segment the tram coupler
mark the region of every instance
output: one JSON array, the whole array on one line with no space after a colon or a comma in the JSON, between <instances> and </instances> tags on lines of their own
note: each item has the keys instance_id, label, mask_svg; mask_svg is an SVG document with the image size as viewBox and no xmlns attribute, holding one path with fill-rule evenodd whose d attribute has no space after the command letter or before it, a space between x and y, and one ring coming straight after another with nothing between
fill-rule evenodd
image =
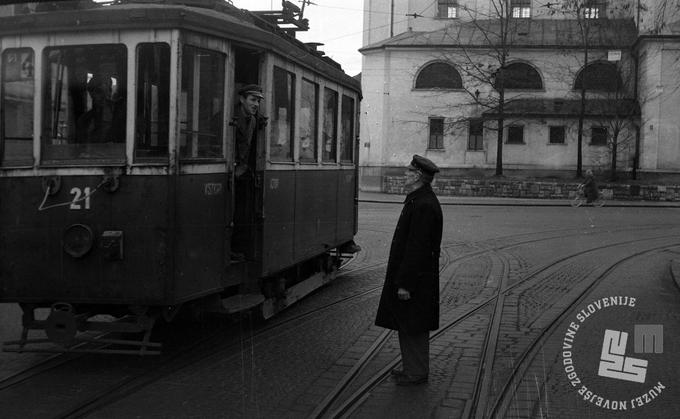
<instances>
[{"instance_id":1,"label":"tram coupler","mask_svg":"<svg viewBox=\"0 0 680 419\"><path fill-rule=\"evenodd\" d=\"M150 341L151 332L155 323L157 316L150 316L144 313L130 315L110 321L93 320L92 316L88 313L76 313L72 304L61 302L51 305L49 315L43 320L35 319L35 310L40 307L33 305L21 305L23 312L22 320L23 328L20 340L4 342L2 348L3 352L38 352L61 353L94 353L148 355L160 355L162 344ZM126 333L144 333L141 340L116 338L112 335ZM32 330L43 330L47 338L30 338L28 333Z\"/></svg>"}]
</instances>

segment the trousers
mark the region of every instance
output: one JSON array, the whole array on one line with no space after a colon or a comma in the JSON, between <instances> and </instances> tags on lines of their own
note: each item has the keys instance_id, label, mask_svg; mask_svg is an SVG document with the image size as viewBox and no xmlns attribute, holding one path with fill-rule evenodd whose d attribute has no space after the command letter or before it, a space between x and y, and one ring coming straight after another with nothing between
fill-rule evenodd
<instances>
[{"instance_id":1,"label":"trousers","mask_svg":"<svg viewBox=\"0 0 680 419\"><path fill-rule=\"evenodd\" d=\"M407 375L415 377L427 376L429 373L429 331L415 334L408 334L398 330L398 336L402 358L403 372Z\"/></svg>"}]
</instances>

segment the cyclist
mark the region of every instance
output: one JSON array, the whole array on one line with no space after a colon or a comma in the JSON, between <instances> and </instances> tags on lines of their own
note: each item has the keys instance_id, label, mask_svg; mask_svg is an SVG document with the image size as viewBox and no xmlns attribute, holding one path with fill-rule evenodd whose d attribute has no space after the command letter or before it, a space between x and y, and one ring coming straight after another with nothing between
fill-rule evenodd
<instances>
[{"instance_id":1,"label":"cyclist","mask_svg":"<svg viewBox=\"0 0 680 419\"><path fill-rule=\"evenodd\" d=\"M586 202L590 203L598 199L599 195L599 190L592 171L590 168L586 172L586 176L584 181L581 186L583 187L583 192L587 200Z\"/></svg>"}]
</instances>

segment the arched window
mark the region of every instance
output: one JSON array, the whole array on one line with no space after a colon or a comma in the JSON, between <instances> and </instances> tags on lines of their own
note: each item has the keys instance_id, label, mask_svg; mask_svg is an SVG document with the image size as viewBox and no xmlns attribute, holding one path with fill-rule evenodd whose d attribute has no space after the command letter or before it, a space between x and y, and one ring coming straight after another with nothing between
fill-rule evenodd
<instances>
[{"instance_id":1,"label":"arched window","mask_svg":"<svg viewBox=\"0 0 680 419\"><path fill-rule=\"evenodd\" d=\"M620 89L623 83L615 64L607 62L594 62L582 69L577 76L574 87L575 90L580 90L583 86L585 80L585 86L586 90L614 92Z\"/></svg>"},{"instance_id":2,"label":"arched window","mask_svg":"<svg viewBox=\"0 0 680 419\"><path fill-rule=\"evenodd\" d=\"M543 86L541 77L537 70L529 64L519 62L517 63L511 63L505 67L503 73L505 89L543 89ZM498 83L498 78L495 82Z\"/></svg>"},{"instance_id":3,"label":"arched window","mask_svg":"<svg viewBox=\"0 0 680 419\"><path fill-rule=\"evenodd\" d=\"M451 65L443 62L436 62L427 65L421 69L417 76L415 86L416 89L434 89L438 88L445 89L455 89L462 88L462 80L460 75L456 69Z\"/></svg>"}]
</instances>

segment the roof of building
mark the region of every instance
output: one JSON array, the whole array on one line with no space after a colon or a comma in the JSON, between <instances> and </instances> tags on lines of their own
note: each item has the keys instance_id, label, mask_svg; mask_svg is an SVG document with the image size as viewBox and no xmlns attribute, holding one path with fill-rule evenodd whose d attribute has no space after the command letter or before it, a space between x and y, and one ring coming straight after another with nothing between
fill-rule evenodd
<instances>
[{"instance_id":1,"label":"roof of building","mask_svg":"<svg viewBox=\"0 0 680 419\"><path fill-rule=\"evenodd\" d=\"M482 48L499 44L501 23L501 19L490 19L492 20L456 21L442 29L428 32L419 32L409 31L364 47L360 51L364 51L386 47L461 46ZM528 47L526 48L582 48L581 28L577 19L509 19L509 45L513 48ZM588 20L589 48L621 48L633 46L638 34L634 21L630 19L599 19Z\"/></svg>"},{"instance_id":2,"label":"roof of building","mask_svg":"<svg viewBox=\"0 0 680 419\"><path fill-rule=\"evenodd\" d=\"M579 115L580 109L580 99L573 99L569 100L559 99L514 99L505 103L504 110L504 115L507 116L571 118ZM585 115L590 118L605 117L616 117L621 118L632 117L636 117L640 115L640 108L637 102L633 99L588 99L586 102ZM494 109L483 113L487 117L495 117L499 115Z\"/></svg>"}]
</instances>

